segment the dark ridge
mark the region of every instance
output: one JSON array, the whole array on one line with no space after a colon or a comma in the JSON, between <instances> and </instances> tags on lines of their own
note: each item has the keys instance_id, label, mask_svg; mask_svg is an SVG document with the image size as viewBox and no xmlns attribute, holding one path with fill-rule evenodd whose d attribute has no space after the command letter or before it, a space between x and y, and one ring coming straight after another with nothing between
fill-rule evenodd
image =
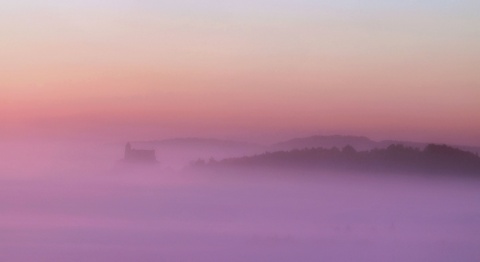
<instances>
[{"instance_id":1,"label":"dark ridge","mask_svg":"<svg viewBox=\"0 0 480 262\"><path fill-rule=\"evenodd\" d=\"M340 150L335 147L329 149L321 148L314 148L296 149L288 151L282 151L268 152L257 155L226 159L218 161L212 159L207 162L203 160L199 160L192 165L195 167L236 167L294 168L321 169L340 171L351 171L374 172L442 174L459 174L480 175L480 157L476 154L446 145L428 144L423 150L398 144L394 144L384 148L360 151L349 145Z\"/></svg>"},{"instance_id":2,"label":"dark ridge","mask_svg":"<svg viewBox=\"0 0 480 262\"><path fill-rule=\"evenodd\" d=\"M313 136L301 138L296 138L275 144L270 147L271 150L276 151L283 150L285 151L297 149L313 148L331 148L333 147L342 148L349 145L353 147L357 150L363 150L361 151L376 149L384 149L391 145L397 145L399 144L408 147L422 149L432 143L410 141L390 140L375 141L363 136L339 135L324 136L316 135L318 136ZM465 151L476 153L480 153L480 147L459 145L455 145L453 146Z\"/></svg>"}]
</instances>

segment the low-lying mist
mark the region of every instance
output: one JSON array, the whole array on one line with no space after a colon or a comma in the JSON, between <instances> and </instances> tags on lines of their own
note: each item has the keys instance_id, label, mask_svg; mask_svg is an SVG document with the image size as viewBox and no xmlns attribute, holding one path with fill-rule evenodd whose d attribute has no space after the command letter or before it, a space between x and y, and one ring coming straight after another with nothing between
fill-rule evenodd
<instances>
[{"instance_id":1,"label":"low-lying mist","mask_svg":"<svg viewBox=\"0 0 480 262\"><path fill-rule=\"evenodd\" d=\"M81 144L23 145L5 146L0 153L3 160L0 166L0 261L7 261L312 261L480 261L480 181L472 178L428 177L387 174L383 175L351 172L347 174L297 169L282 171L271 169L227 169L197 170L193 168L181 170L169 168L167 162L152 166L124 165L117 163L122 157L123 146Z\"/></svg>"}]
</instances>

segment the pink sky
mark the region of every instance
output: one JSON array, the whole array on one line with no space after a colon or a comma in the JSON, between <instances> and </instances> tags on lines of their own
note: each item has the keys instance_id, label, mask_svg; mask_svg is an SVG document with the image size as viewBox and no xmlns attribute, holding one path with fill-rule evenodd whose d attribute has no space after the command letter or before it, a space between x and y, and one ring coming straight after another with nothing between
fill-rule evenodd
<instances>
[{"instance_id":1,"label":"pink sky","mask_svg":"<svg viewBox=\"0 0 480 262\"><path fill-rule=\"evenodd\" d=\"M360 134L378 138L409 139L480 145L480 20L477 14L480 8L474 1L460 1L453 4L448 1L426 2L416 5L387 1L383 3L372 1L361 5L348 1L318 3L306 0L293 4L265 0L238 5L231 1L207 1L203 6L187 0L165 5L144 0L144 6L132 1L82 1L39 3L23 0L5 4L5 10L0 11L0 89L0 119L4 123L0 138L24 135L79 137L98 137L108 139L148 139L184 135L215 136L259 140L320 133Z\"/></svg>"}]
</instances>

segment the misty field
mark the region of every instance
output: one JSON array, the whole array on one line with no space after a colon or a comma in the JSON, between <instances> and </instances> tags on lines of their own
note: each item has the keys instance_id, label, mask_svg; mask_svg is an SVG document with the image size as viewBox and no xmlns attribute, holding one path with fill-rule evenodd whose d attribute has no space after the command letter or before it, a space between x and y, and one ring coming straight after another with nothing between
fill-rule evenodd
<instances>
[{"instance_id":1,"label":"misty field","mask_svg":"<svg viewBox=\"0 0 480 262\"><path fill-rule=\"evenodd\" d=\"M229 0L72 0L64 1L2 0L0 6L0 262L480 262L480 0L379 1L327 0L278 1L274 0L235 1Z\"/></svg>"},{"instance_id":2,"label":"misty field","mask_svg":"<svg viewBox=\"0 0 480 262\"><path fill-rule=\"evenodd\" d=\"M383 177L360 174L343 175L301 172L237 172L230 174L226 171L205 173L141 169L124 171L113 168L98 173L82 171L59 172L54 175L25 178L5 177L0 182L0 261L273 261L478 261L480 257L480 181L445 178L441 179L388 176Z\"/></svg>"}]
</instances>

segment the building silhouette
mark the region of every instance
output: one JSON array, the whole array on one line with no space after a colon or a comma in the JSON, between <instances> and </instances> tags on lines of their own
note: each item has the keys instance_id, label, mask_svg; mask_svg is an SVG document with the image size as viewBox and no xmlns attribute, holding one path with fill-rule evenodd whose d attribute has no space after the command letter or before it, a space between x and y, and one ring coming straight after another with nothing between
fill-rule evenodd
<instances>
[{"instance_id":1,"label":"building silhouette","mask_svg":"<svg viewBox=\"0 0 480 262\"><path fill-rule=\"evenodd\" d=\"M127 143L125 147L124 157L124 161L128 162L137 163L153 163L157 162L155 152L155 150L134 149L132 147L130 143Z\"/></svg>"}]
</instances>

